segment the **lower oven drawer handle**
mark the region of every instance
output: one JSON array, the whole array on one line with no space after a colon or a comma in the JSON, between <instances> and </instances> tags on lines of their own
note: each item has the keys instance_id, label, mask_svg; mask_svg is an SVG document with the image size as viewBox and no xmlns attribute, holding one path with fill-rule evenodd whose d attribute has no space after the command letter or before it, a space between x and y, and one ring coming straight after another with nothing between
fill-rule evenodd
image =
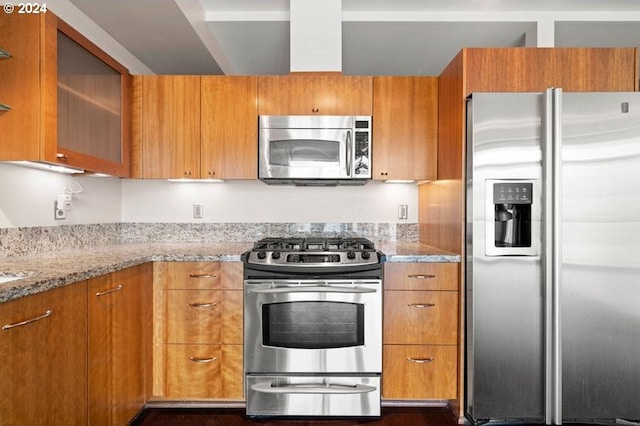
<instances>
[{"instance_id":1,"label":"lower oven drawer handle","mask_svg":"<svg viewBox=\"0 0 640 426\"><path fill-rule=\"evenodd\" d=\"M263 288L250 288L248 291L252 293L267 294L297 293L313 292L328 293L376 293L377 289L353 287L340 287L318 286L309 286L307 287L285 287Z\"/></svg>"},{"instance_id":2,"label":"lower oven drawer handle","mask_svg":"<svg viewBox=\"0 0 640 426\"><path fill-rule=\"evenodd\" d=\"M278 394L362 394L375 391L378 388L371 386L359 384L353 386L335 385L325 385L321 384L315 385L301 385L279 386L273 386L269 383L259 383L251 386L251 389L259 393Z\"/></svg>"}]
</instances>

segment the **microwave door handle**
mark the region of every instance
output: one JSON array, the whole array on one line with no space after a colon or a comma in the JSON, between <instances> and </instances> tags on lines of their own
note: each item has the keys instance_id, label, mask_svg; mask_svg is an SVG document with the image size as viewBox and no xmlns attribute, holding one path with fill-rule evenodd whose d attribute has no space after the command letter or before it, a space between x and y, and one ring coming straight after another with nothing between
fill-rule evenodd
<instances>
[{"instance_id":1,"label":"microwave door handle","mask_svg":"<svg viewBox=\"0 0 640 426\"><path fill-rule=\"evenodd\" d=\"M301 287L280 287L258 288L249 288L248 292L252 293L265 294L301 293L311 292L326 293L350 293L354 294L371 293L377 292L377 289L354 287L339 287L317 286L305 286Z\"/></svg>"},{"instance_id":2,"label":"microwave door handle","mask_svg":"<svg viewBox=\"0 0 640 426\"><path fill-rule=\"evenodd\" d=\"M351 130L348 130L346 134L346 168L347 176L351 178L352 172L352 159L353 145L352 147L353 142L351 132Z\"/></svg>"}]
</instances>

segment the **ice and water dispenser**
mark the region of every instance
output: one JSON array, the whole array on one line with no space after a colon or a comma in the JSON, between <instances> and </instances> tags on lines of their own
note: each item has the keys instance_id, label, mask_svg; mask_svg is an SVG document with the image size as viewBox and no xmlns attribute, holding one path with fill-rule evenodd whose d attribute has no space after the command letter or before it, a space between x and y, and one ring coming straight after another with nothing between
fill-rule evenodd
<instances>
[{"instance_id":1,"label":"ice and water dispenser","mask_svg":"<svg viewBox=\"0 0 640 426\"><path fill-rule=\"evenodd\" d=\"M534 205L534 181L528 180L486 180L487 205L486 214L486 255L534 255L538 254L537 246L534 242L534 212L539 211L540 206Z\"/></svg>"}]
</instances>

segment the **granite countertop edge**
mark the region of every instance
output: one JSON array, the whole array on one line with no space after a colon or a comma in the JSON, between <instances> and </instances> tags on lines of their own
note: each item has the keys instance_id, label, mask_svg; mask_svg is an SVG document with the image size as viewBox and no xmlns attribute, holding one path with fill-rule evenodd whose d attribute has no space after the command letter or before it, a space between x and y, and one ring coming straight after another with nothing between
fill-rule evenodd
<instances>
[{"instance_id":1,"label":"granite countertop edge","mask_svg":"<svg viewBox=\"0 0 640 426\"><path fill-rule=\"evenodd\" d=\"M0 284L0 303L5 302L117 271L149 262L160 261L214 261L225 262L240 261L241 254L253 247L253 242L236 242L232 243L170 243L124 244L78 249L16 257L0 258L0 276L14 274L24 276L23 278ZM460 256L434 247L419 243L390 243L382 242L375 245L385 256L385 262L460 262Z\"/></svg>"}]
</instances>

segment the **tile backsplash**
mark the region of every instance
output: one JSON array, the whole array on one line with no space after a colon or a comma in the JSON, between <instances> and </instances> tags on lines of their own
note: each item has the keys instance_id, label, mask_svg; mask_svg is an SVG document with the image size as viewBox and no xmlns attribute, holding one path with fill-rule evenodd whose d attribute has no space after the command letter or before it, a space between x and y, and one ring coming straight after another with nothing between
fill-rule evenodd
<instances>
[{"instance_id":1,"label":"tile backsplash","mask_svg":"<svg viewBox=\"0 0 640 426\"><path fill-rule=\"evenodd\" d=\"M402 224L390 223L110 223L106 224L73 225L13 228L0 228L0 257L11 257L77 248L127 243L191 242L199 243L255 241L264 237L321 236L365 237L377 242L417 242L419 238L419 228L417 223Z\"/></svg>"}]
</instances>

